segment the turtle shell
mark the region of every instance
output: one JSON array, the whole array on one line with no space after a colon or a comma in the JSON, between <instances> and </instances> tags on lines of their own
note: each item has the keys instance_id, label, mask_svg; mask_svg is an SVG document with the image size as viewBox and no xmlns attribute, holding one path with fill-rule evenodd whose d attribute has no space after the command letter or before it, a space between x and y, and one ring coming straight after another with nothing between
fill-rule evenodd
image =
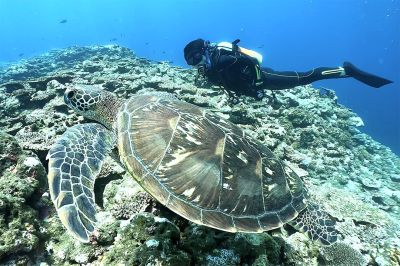
<instances>
[{"instance_id":1,"label":"turtle shell","mask_svg":"<svg viewBox=\"0 0 400 266\"><path fill-rule=\"evenodd\" d=\"M156 199L171 210L193 222L229 232L260 232L276 228L293 219L306 207L305 198L306 193L301 180L292 170L275 157L269 149L244 133L242 129L227 120L194 105L180 101L149 95L142 95L127 100L121 108L118 117L118 147L122 163L139 184Z\"/></svg>"}]
</instances>

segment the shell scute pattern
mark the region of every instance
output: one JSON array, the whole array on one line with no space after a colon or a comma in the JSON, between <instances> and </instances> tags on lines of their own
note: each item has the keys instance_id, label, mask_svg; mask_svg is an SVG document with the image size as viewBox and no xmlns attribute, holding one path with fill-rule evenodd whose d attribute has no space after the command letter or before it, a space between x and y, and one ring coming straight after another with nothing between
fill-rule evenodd
<instances>
[{"instance_id":1,"label":"shell scute pattern","mask_svg":"<svg viewBox=\"0 0 400 266\"><path fill-rule=\"evenodd\" d=\"M217 115L208 113L191 104L144 95L130 99L125 102L118 115L118 143L121 159L129 171L142 186L160 202L189 220L228 231L250 231L259 232L276 228L294 218L300 211L306 207L301 180L293 171L289 171L266 147L246 136L241 129Z\"/></svg>"},{"instance_id":2,"label":"shell scute pattern","mask_svg":"<svg viewBox=\"0 0 400 266\"><path fill-rule=\"evenodd\" d=\"M217 208L219 197L219 188L221 184L221 178L220 171L222 164L222 154L216 150L219 140L224 139L224 133L219 129L211 126L209 122L202 117L182 113L180 121L177 126L174 136L171 140L169 145L170 153L166 153L160 166L155 172L155 176L161 176L160 181L164 186L174 188L174 192L180 199L194 203L206 209L213 209ZM203 137L208 135L208 138Z\"/></svg>"},{"instance_id":3,"label":"shell scute pattern","mask_svg":"<svg viewBox=\"0 0 400 266\"><path fill-rule=\"evenodd\" d=\"M260 164L261 157L257 150L253 147L248 145L246 141L243 138L236 135L232 135L226 139L226 146L224 154L223 177L223 183L221 193L221 209L223 210L227 209L226 213L238 216L245 215L261 215L264 211L261 186L262 182L262 178Z\"/></svg>"}]
</instances>

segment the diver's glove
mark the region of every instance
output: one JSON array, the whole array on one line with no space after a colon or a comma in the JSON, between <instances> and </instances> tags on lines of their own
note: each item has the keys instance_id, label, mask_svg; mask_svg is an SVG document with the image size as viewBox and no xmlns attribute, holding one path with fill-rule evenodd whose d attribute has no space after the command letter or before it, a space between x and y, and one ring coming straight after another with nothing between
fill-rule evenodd
<instances>
[{"instance_id":1,"label":"diver's glove","mask_svg":"<svg viewBox=\"0 0 400 266\"><path fill-rule=\"evenodd\" d=\"M265 95L263 90L261 89L257 90L255 93L255 97L257 100L261 100L263 99Z\"/></svg>"},{"instance_id":2,"label":"diver's glove","mask_svg":"<svg viewBox=\"0 0 400 266\"><path fill-rule=\"evenodd\" d=\"M227 94L228 92L228 96L229 98L228 99L229 103L235 105L239 103L240 101L239 97L238 97L234 91L226 90Z\"/></svg>"},{"instance_id":3,"label":"diver's glove","mask_svg":"<svg viewBox=\"0 0 400 266\"><path fill-rule=\"evenodd\" d=\"M204 65L200 65L199 67L198 65L197 72L198 70L198 75L203 76L205 76L206 70L206 66Z\"/></svg>"},{"instance_id":4,"label":"diver's glove","mask_svg":"<svg viewBox=\"0 0 400 266\"><path fill-rule=\"evenodd\" d=\"M235 96L231 96L230 98L229 96L229 102L234 105L238 104L240 101L239 97Z\"/></svg>"}]
</instances>

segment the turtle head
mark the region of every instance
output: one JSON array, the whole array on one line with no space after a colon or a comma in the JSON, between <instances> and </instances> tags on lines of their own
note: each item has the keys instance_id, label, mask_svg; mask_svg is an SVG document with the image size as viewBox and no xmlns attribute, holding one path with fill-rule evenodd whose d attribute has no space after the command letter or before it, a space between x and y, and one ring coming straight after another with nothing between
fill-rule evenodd
<instances>
[{"instance_id":1,"label":"turtle head","mask_svg":"<svg viewBox=\"0 0 400 266\"><path fill-rule=\"evenodd\" d=\"M67 105L77 113L89 119L99 122L108 128L112 130L115 119L116 119L118 110L121 105L121 101L117 97L116 95L101 88L101 87L90 85L74 85L67 88L64 94L64 100Z\"/></svg>"}]
</instances>

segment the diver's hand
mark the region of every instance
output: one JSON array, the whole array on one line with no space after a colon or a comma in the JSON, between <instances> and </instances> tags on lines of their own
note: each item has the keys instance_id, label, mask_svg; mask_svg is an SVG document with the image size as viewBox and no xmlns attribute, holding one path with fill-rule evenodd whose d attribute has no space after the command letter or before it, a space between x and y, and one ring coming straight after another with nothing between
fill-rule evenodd
<instances>
[{"instance_id":1,"label":"diver's hand","mask_svg":"<svg viewBox=\"0 0 400 266\"><path fill-rule=\"evenodd\" d=\"M199 68L196 70L198 70L198 74L204 76L206 71L206 67L203 65L197 67Z\"/></svg>"},{"instance_id":2,"label":"diver's hand","mask_svg":"<svg viewBox=\"0 0 400 266\"><path fill-rule=\"evenodd\" d=\"M255 98L258 100L262 100L263 99L265 95L263 90L261 88L259 91L258 89L255 93L256 98L255 96Z\"/></svg>"},{"instance_id":3,"label":"diver's hand","mask_svg":"<svg viewBox=\"0 0 400 266\"><path fill-rule=\"evenodd\" d=\"M231 104L235 105L239 103L240 101L239 97L238 96L235 91L229 90L230 89L225 89L225 93L229 94L228 95L228 102Z\"/></svg>"},{"instance_id":4,"label":"diver's hand","mask_svg":"<svg viewBox=\"0 0 400 266\"><path fill-rule=\"evenodd\" d=\"M233 95L229 97L229 102L234 105L238 104L240 101L239 97L235 96L237 95Z\"/></svg>"}]
</instances>

